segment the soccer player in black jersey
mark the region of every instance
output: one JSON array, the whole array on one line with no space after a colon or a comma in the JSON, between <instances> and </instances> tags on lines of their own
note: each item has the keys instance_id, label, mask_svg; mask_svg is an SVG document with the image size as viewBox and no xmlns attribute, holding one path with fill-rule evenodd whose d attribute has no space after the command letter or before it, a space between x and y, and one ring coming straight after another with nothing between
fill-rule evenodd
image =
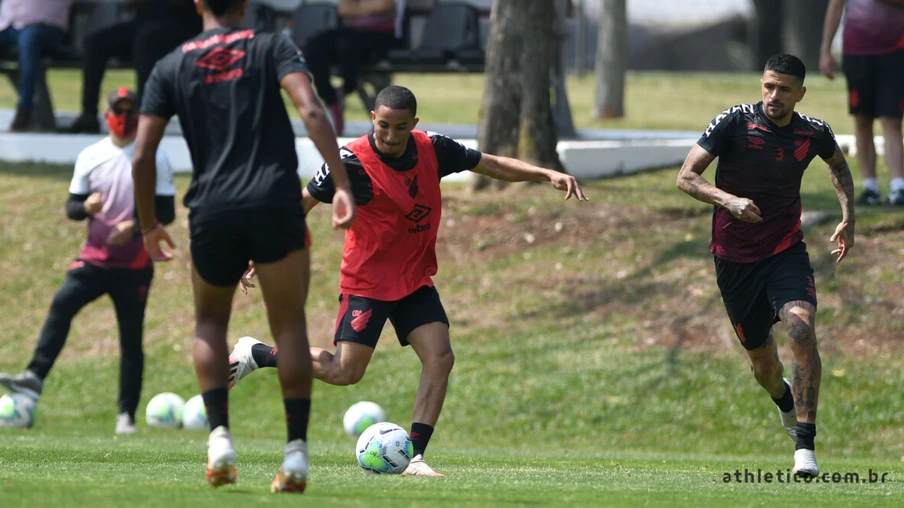
<instances>
[{"instance_id":1,"label":"soccer player in black jersey","mask_svg":"<svg viewBox=\"0 0 904 508\"><path fill-rule=\"evenodd\" d=\"M805 65L793 55L775 55L767 61L761 81L763 102L734 106L716 117L687 156L678 176L678 188L701 201L714 205L711 251L714 255L717 282L733 328L750 358L755 379L769 392L779 409L784 428L796 443L794 475L816 476L819 472L815 457L816 414L821 375L821 363L816 343L815 320L817 303L813 273L802 236L800 184L805 170L817 155L826 162L842 209L842 220L829 240L838 244L832 252L840 263L854 245L853 176L828 124L793 111L805 94ZM786 327L793 356L793 384L783 377L783 369L772 333L772 325L780 320ZM719 160L714 185L700 176L717 156Z\"/></svg>"},{"instance_id":2,"label":"soccer player in black jersey","mask_svg":"<svg viewBox=\"0 0 904 508\"><path fill-rule=\"evenodd\" d=\"M241 29L248 0L195 0L205 30L158 62L148 81L142 103L133 167L137 205L147 251L156 262L172 259L172 255L161 249L161 241L175 247L165 229L154 221L153 193L156 170L153 158L170 117L177 114L193 160L193 178L184 199L189 213L196 325L193 350L196 370L210 423L207 480L213 486L236 482L235 453L229 429L227 383L229 372L226 336L233 296L238 282L252 260L257 268L273 336L281 350L279 373L289 434L281 470L272 483L273 492L302 492L306 484L308 461L306 440L311 396L312 372L304 310L309 279L310 261L294 135L281 95L281 88L290 95L315 145L334 170L331 174L335 186L333 222L335 227L350 228L356 214L334 132L312 88L302 54L287 37Z\"/></svg>"}]
</instances>

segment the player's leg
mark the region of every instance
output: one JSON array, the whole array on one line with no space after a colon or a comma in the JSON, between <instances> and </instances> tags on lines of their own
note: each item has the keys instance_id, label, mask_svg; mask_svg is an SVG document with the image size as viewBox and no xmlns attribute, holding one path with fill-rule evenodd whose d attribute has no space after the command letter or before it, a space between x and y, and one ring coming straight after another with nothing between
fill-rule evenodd
<instances>
[{"instance_id":1,"label":"player's leg","mask_svg":"<svg viewBox=\"0 0 904 508\"><path fill-rule=\"evenodd\" d=\"M372 357L388 315L395 306L395 302L387 302L351 295L339 295L340 307L337 317L334 340L336 348L334 353L319 347L310 347L310 353L314 378L333 385L344 386L358 383L363 377ZM276 368L282 351L277 347L272 347L251 337L243 337L238 342L230 357L230 387L251 372L259 368Z\"/></svg>"},{"instance_id":2,"label":"player's leg","mask_svg":"<svg viewBox=\"0 0 904 508\"><path fill-rule=\"evenodd\" d=\"M725 307L735 333L750 358L752 371L756 380L769 394L778 409L782 426L792 439L796 439L796 417L790 385L783 378L783 366L779 359L771 327L777 319L776 311L772 307L766 291L766 279L763 273L769 273L771 260L767 259L756 263L734 263L715 258L717 281Z\"/></svg>"},{"instance_id":3,"label":"player's leg","mask_svg":"<svg viewBox=\"0 0 904 508\"><path fill-rule=\"evenodd\" d=\"M113 270L109 293L114 305L117 318L121 351L118 400L119 410L115 434L131 434L136 432L135 423L135 415L139 402L142 387L144 363L143 340L143 323L148 293L153 275L153 268L139 270Z\"/></svg>"},{"instance_id":4,"label":"player's leg","mask_svg":"<svg viewBox=\"0 0 904 508\"><path fill-rule=\"evenodd\" d=\"M783 378L783 365L780 360L771 328L764 343L755 349L746 350L751 362L751 369L757 381L770 395L773 401L777 405L782 423L785 430L792 439L796 439L797 418L790 380Z\"/></svg>"},{"instance_id":5,"label":"player's leg","mask_svg":"<svg viewBox=\"0 0 904 508\"><path fill-rule=\"evenodd\" d=\"M308 248L289 253L279 261L268 263L255 262L259 281L266 306L270 328L279 352L278 376L282 392L287 423L287 440L282 467L270 488L275 492L304 492L308 471L307 432L311 404L312 378L311 360L306 329L305 305L310 277L310 257Z\"/></svg>"},{"instance_id":6,"label":"player's leg","mask_svg":"<svg viewBox=\"0 0 904 508\"><path fill-rule=\"evenodd\" d=\"M237 476L235 463L236 456L229 427L229 416L227 383L229 370L226 337L232 302L237 283L230 285L215 285L206 281L199 272L197 264L192 269L192 278L196 319L195 336L193 343L193 355L196 374L199 382L211 431L208 441L208 457L207 482L215 487L230 483L235 483Z\"/></svg>"},{"instance_id":7,"label":"player's leg","mask_svg":"<svg viewBox=\"0 0 904 508\"><path fill-rule=\"evenodd\" d=\"M336 346L335 354L316 346L311 348L315 378L332 385L344 386L356 384L363 378L388 317L397 306L399 302L389 302L346 294L339 296L340 307L337 316L334 339Z\"/></svg>"},{"instance_id":8,"label":"player's leg","mask_svg":"<svg viewBox=\"0 0 904 508\"><path fill-rule=\"evenodd\" d=\"M271 492L304 492L308 473L307 433L311 406L312 370L306 324L305 306L310 281L310 251L304 212L299 202L297 206L259 211L254 214L256 228L253 235L251 258L254 262L266 308L270 330L279 350L278 371L286 419L287 437L281 468L271 484Z\"/></svg>"},{"instance_id":9,"label":"player's leg","mask_svg":"<svg viewBox=\"0 0 904 508\"><path fill-rule=\"evenodd\" d=\"M904 206L904 138L902 138L902 116L904 116L904 50L899 50L890 54L878 57L877 88L876 93L877 111L883 131L885 156L891 179L889 198L889 203L898 206Z\"/></svg>"},{"instance_id":10,"label":"player's leg","mask_svg":"<svg viewBox=\"0 0 904 508\"><path fill-rule=\"evenodd\" d=\"M792 386L797 418L794 474L815 476L819 470L816 463L814 441L816 433L816 420L822 368L818 350L815 329L816 307L817 303L814 279L805 244L801 241L775 257L776 261L767 281L767 292L774 307L778 312L789 338L789 346L793 354L792 375L793 381Z\"/></svg>"},{"instance_id":11,"label":"player's leg","mask_svg":"<svg viewBox=\"0 0 904 508\"><path fill-rule=\"evenodd\" d=\"M48 375L66 342L73 318L82 308L106 292L105 276L103 269L77 260L70 268L62 284L54 296L46 319L41 330L38 342L25 372L15 375L0 373L0 383L10 391L21 393L38 400L41 395L44 380Z\"/></svg>"},{"instance_id":12,"label":"player's leg","mask_svg":"<svg viewBox=\"0 0 904 508\"><path fill-rule=\"evenodd\" d=\"M441 412L447 391L449 376L454 365L454 355L451 345L448 320L436 289L432 287L422 287L401 301L390 317L402 345L410 344L422 363L422 371L413 410L413 421L410 433L414 449L414 456L404 474L431 476L442 476L425 463L423 457Z\"/></svg>"},{"instance_id":13,"label":"player's leg","mask_svg":"<svg viewBox=\"0 0 904 508\"><path fill-rule=\"evenodd\" d=\"M872 206L882 204L876 176L876 153L873 137L873 126L876 115L873 107L874 91L876 85L871 56L844 54L843 67L846 78L848 93L849 113L854 116L855 138L857 150L857 156L863 182L863 191L856 201L857 205Z\"/></svg>"},{"instance_id":14,"label":"player's leg","mask_svg":"<svg viewBox=\"0 0 904 508\"><path fill-rule=\"evenodd\" d=\"M233 299L237 285L251 258L247 232L254 229L247 213L219 215L216 219L190 221L192 268L192 279L195 313L195 337L193 343L194 364L211 430L208 445L207 482L215 487L236 481L236 456L229 425L228 391L227 386L229 371L226 337Z\"/></svg>"}]
</instances>

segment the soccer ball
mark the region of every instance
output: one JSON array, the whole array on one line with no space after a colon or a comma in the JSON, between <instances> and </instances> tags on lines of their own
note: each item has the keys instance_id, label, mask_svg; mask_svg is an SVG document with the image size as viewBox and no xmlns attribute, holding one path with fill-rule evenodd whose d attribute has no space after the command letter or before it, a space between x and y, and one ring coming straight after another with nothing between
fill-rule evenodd
<instances>
[{"instance_id":1,"label":"soccer ball","mask_svg":"<svg viewBox=\"0 0 904 508\"><path fill-rule=\"evenodd\" d=\"M387 419L384 411L377 403L366 401L361 401L352 405L346 412L343 419L343 423L346 433L352 437L358 437L368 428L373 424L383 422Z\"/></svg>"},{"instance_id":2,"label":"soccer ball","mask_svg":"<svg viewBox=\"0 0 904 508\"><path fill-rule=\"evenodd\" d=\"M148 426L154 428L179 428L182 424L183 415L185 404L184 399L174 393L164 392L153 397L149 402L146 408L146 421Z\"/></svg>"},{"instance_id":3,"label":"soccer ball","mask_svg":"<svg viewBox=\"0 0 904 508\"><path fill-rule=\"evenodd\" d=\"M5 428L31 428L34 423L36 408L36 401L30 397L20 393L4 394L0 399L0 427Z\"/></svg>"},{"instance_id":4,"label":"soccer ball","mask_svg":"<svg viewBox=\"0 0 904 508\"><path fill-rule=\"evenodd\" d=\"M356 456L359 464L365 471L381 474L399 474L405 471L414 453L413 446L408 433L398 425L388 422L381 422L368 427L358 439L356 447Z\"/></svg>"},{"instance_id":5,"label":"soccer ball","mask_svg":"<svg viewBox=\"0 0 904 508\"><path fill-rule=\"evenodd\" d=\"M201 430L208 429L209 423L206 414L206 408L201 395L197 395L189 399L185 404L183 416L183 425L185 429L194 430Z\"/></svg>"}]
</instances>

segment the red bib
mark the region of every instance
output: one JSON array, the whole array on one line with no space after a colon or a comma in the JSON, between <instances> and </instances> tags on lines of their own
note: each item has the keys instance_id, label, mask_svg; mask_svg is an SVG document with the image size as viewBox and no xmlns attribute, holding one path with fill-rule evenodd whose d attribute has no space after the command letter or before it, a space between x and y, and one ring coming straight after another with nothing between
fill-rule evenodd
<instances>
[{"instance_id":1,"label":"red bib","mask_svg":"<svg viewBox=\"0 0 904 508\"><path fill-rule=\"evenodd\" d=\"M373 183L373 198L367 205L359 207L354 225L346 233L341 270L340 287L342 293L386 301L400 300L421 287L434 285L431 276L438 272L435 247L438 230L441 223L442 203L438 165L435 149L428 135L422 131L414 130L411 134L416 144L417 160L415 167L407 171L396 171L382 162L371 146L367 135L346 145L356 156Z\"/></svg>"}]
</instances>

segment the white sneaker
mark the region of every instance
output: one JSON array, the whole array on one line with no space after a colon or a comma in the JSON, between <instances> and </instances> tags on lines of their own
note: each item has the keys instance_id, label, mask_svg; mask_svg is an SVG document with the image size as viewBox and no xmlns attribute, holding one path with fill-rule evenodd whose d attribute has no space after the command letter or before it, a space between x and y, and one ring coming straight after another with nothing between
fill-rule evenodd
<instances>
[{"instance_id":1,"label":"white sneaker","mask_svg":"<svg viewBox=\"0 0 904 508\"><path fill-rule=\"evenodd\" d=\"M254 345L263 343L249 336L246 336L239 339L229 357L230 370L228 382L228 388L230 389L240 380L259 367L253 359L251 350Z\"/></svg>"},{"instance_id":2,"label":"white sneaker","mask_svg":"<svg viewBox=\"0 0 904 508\"><path fill-rule=\"evenodd\" d=\"M117 422L115 430L115 434L119 435L122 434L135 434L137 431L133 419L128 413L124 412L117 415Z\"/></svg>"},{"instance_id":3,"label":"white sneaker","mask_svg":"<svg viewBox=\"0 0 904 508\"><path fill-rule=\"evenodd\" d=\"M430 466L426 464L422 455L419 454L411 459L408 466L402 475L431 476L432 477L442 477L445 475L435 472Z\"/></svg>"},{"instance_id":4,"label":"white sneaker","mask_svg":"<svg viewBox=\"0 0 904 508\"><path fill-rule=\"evenodd\" d=\"M797 436L796 432L797 420L796 410L793 407L792 410L786 413L778 409L783 427L787 434L795 441ZM784 381L790 391L791 381L785 378Z\"/></svg>"},{"instance_id":5,"label":"white sneaker","mask_svg":"<svg viewBox=\"0 0 904 508\"><path fill-rule=\"evenodd\" d=\"M284 459L281 469L271 484L271 492L276 493L303 493L306 487L306 482L309 470L307 445L305 441L298 439L285 444Z\"/></svg>"},{"instance_id":6,"label":"white sneaker","mask_svg":"<svg viewBox=\"0 0 904 508\"><path fill-rule=\"evenodd\" d=\"M233 484L237 481L236 456L231 435L228 429L223 426L219 426L211 432L208 441L208 464L206 476L207 481L211 486L216 487L227 484Z\"/></svg>"},{"instance_id":7,"label":"white sneaker","mask_svg":"<svg viewBox=\"0 0 904 508\"><path fill-rule=\"evenodd\" d=\"M807 477L816 477L819 473L819 468L816 461L814 450L800 449L795 451L794 458L795 465L791 473L796 476Z\"/></svg>"}]
</instances>

